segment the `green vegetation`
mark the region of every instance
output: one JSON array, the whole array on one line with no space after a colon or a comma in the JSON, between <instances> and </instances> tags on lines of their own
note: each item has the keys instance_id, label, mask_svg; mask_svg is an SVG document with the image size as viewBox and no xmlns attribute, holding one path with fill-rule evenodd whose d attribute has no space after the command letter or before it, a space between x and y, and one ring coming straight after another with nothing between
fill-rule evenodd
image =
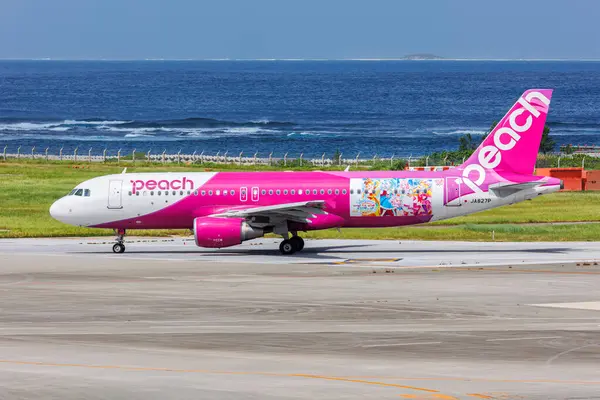
<instances>
[{"instance_id":1,"label":"green vegetation","mask_svg":"<svg viewBox=\"0 0 600 400\"><path fill-rule=\"evenodd\" d=\"M374 239L484 240L491 240L493 231L495 240L507 241L520 240L600 240L600 192L568 192L542 196L533 200L468 216L421 226L398 228L366 229L344 229L341 234L334 230L307 233L306 237L317 238L336 237ZM49 216L48 210L52 202L66 194L80 182L97 176L121 172L123 167L108 163L75 164L68 162L29 161L0 162L0 237L98 236L103 235L112 235L112 231L73 227L54 220ZM212 170L213 165L168 165L137 163L128 167L128 172L171 171L197 171ZM218 165L218 170L282 170L281 166L258 166ZM147 231L139 230L130 234L151 236L181 234L188 235L189 231ZM303 170L315 169L308 166L291 165L284 169ZM587 224L543 224L551 222L594 222ZM320 169L342 169L344 165ZM392 166L387 160L385 170ZM536 225L519 225L517 224L540 223ZM385 167L378 164L372 168Z\"/></svg>"},{"instance_id":2,"label":"green vegetation","mask_svg":"<svg viewBox=\"0 0 600 400\"><path fill-rule=\"evenodd\" d=\"M555 140L549 135L550 133L550 129L548 126L544 126L539 152L543 154L548 154L554 151L556 144Z\"/></svg>"}]
</instances>

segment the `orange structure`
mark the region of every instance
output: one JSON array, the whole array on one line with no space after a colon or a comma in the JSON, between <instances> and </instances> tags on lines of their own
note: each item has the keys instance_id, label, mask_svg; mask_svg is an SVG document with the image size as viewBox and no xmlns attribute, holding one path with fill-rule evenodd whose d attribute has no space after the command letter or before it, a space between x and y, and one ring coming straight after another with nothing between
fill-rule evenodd
<instances>
[{"instance_id":1,"label":"orange structure","mask_svg":"<svg viewBox=\"0 0 600 400\"><path fill-rule=\"evenodd\" d=\"M596 191L600 190L600 170L594 170L590 171L586 171L585 186L584 190L589 191Z\"/></svg>"},{"instance_id":2,"label":"orange structure","mask_svg":"<svg viewBox=\"0 0 600 400\"><path fill-rule=\"evenodd\" d=\"M581 191L585 189L586 171L582 168L538 168L535 175L554 177L562 180L564 184L564 189L561 191Z\"/></svg>"}]
</instances>

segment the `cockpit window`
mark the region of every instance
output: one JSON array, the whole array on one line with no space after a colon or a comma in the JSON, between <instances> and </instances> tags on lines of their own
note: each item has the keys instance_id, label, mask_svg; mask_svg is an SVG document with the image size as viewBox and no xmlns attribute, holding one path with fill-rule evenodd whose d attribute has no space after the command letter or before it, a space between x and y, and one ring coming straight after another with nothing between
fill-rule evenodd
<instances>
[{"instance_id":1,"label":"cockpit window","mask_svg":"<svg viewBox=\"0 0 600 400\"><path fill-rule=\"evenodd\" d=\"M77 196L86 197L90 197L91 195L91 190L89 189L81 189L75 188L77 189L73 189L68 195L69 196L73 196L73 195Z\"/></svg>"}]
</instances>

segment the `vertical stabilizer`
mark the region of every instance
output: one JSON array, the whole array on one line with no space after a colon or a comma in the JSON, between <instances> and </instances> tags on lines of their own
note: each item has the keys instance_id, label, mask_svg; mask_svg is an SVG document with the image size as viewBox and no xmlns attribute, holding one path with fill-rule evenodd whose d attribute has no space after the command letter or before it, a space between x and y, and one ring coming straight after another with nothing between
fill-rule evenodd
<instances>
[{"instance_id":1,"label":"vertical stabilizer","mask_svg":"<svg viewBox=\"0 0 600 400\"><path fill-rule=\"evenodd\" d=\"M493 171L499 173L510 173L522 175L529 175L533 174L549 107L552 95L552 89L530 89L525 92L494 128L468 160L460 167L463 171L463 178L465 183L474 190L482 185L486 179L488 172Z\"/></svg>"}]
</instances>

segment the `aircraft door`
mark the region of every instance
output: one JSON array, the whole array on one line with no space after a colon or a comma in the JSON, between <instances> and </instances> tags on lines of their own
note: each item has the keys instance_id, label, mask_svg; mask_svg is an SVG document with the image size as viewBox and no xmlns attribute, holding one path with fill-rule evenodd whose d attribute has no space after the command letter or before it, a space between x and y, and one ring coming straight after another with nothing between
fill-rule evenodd
<instances>
[{"instance_id":1,"label":"aircraft door","mask_svg":"<svg viewBox=\"0 0 600 400\"><path fill-rule=\"evenodd\" d=\"M445 184L445 193L444 206L461 206L461 192L462 178L458 177L446 177Z\"/></svg>"},{"instance_id":2,"label":"aircraft door","mask_svg":"<svg viewBox=\"0 0 600 400\"><path fill-rule=\"evenodd\" d=\"M109 180L108 207L110 209L122 209L122 180Z\"/></svg>"}]
</instances>

